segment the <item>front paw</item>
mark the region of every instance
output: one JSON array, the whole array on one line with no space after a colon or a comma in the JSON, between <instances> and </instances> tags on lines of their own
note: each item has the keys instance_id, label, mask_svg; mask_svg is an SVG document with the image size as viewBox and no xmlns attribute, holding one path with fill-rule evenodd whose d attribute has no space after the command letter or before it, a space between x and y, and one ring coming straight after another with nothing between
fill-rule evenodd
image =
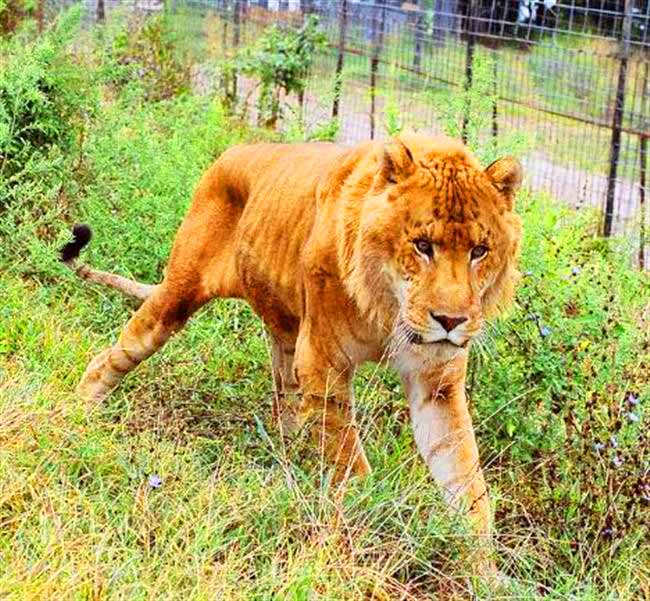
<instances>
[{"instance_id":1,"label":"front paw","mask_svg":"<svg viewBox=\"0 0 650 601\"><path fill-rule=\"evenodd\" d=\"M469 589L472 593L472 598L477 599L483 599L495 593L502 594L511 590L513 584L513 580L498 569L495 562L490 559L484 559L475 566L473 571L475 575L470 584Z\"/></svg>"},{"instance_id":2,"label":"front paw","mask_svg":"<svg viewBox=\"0 0 650 601\"><path fill-rule=\"evenodd\" d=\"M298 433L304 423L298 416L296 412L297 402L295 399L291 399L283 394L274 396L273 405L273 418L279 429L280 433L283 438L288 438Z\"/></svg>"},{"instance_id":3,"label":"front paw","mask_svg":"<svg viewBox=\"0 0 650 601\"><path fill-rule=\"evenodd\" d=\"M76 393L82 400L95 403L102 402L110 393L115 388L116 383L111 382L110 373L106 373L106 353L102 353L91 361L82 377L82 378L76 389Z\"/></svg>"},{"instance_id":4,"label":"front paw","mask_svg":"<svg viewBox=\"0 0 650 601\"><path fill-rule=\"evenodd\" d=\"M75 392L80 399L87 402L96 403L100 403L108 397L112 389L113 388L108 387L99 379L95 379L85 376L84 377L77 387Z\"/></svg>"}]
</instances>

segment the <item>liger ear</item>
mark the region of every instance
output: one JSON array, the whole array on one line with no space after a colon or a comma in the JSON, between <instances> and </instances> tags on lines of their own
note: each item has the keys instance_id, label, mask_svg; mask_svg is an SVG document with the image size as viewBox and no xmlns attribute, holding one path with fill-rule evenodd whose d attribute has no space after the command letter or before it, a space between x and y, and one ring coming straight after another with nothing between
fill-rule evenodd
<instances>
[{"instance_id":1,"label":"liger ear","mask_svg":"<svg viewBox=\"0 0 650 601\"><path fill-rule=\"evenodd\" d=\"M381 178L384 183L395 183L411 174L415 168L414 159L412 154L408 147L398 138L395 138L386 143L383 150L383 155L381 159Z\"/></svg>"},{"instance_id":2,"label":"liger ear","mask_svg":"<svg viewBox=\"0 0 650 601\"><path fill-rule=\"evenodd\" d=\"M502 193L507 202L508 210L513 210L515 195L521 185L523 177L523 169L520 163L517 159L508 156L495 161L486 168L485 172L488 176L497 190Z\"/></svg>"}]
</instances>

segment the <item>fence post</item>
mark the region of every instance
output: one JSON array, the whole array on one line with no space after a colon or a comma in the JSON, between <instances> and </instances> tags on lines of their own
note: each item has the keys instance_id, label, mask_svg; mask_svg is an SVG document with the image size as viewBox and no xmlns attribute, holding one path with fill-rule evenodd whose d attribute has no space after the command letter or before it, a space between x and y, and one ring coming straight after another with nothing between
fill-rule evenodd
<instances>
[{"instance_id":1,"label":"fence post","mask_svg":"<svg viewBox=\"0 0 650 601\"><path fill-rule=\"evenodd\" d=\"M226 5L221 12L220 17L222 21L222 46L223 50L227 52L228 44L228 26L227 9Z\"/></svg>"},{"instance_id":2,"label":"fence post","mask_svg":"<svg viewBox=\"0 0 650 601\"><path fill-rule=\"evenodd\" d=\"M493 91L492 116L492 134L495 144L498 137L498 98L499 100L498 91L498 73L496 52L492 52L493 75Z\"/></svg>"},{"instance_id":3,"label":"fence post","mask_svg":"<svg viewBox=\"0 0 650 601\"><path fill-rule=\"evenodd\" d=\"M643 134L640 138L640 147L639 156L640 162L639 185L639 201L640 221L639 244L639 251L638 256L640 269L643 270L645 266L646 227L646 208L645 204L647 184L647 160L648 154L647 150L648 144L648 136Z\"/></svg>"},{"instance_id":4,"label":"fence post","mask_svg":"<svg viewBox=\"0 0 650 601\"><path fill-rule=\"evenodd\" d=\"M313 0L302 0L301 7L302 5L302 12L307 15L315 13L315 10L313 4Z\"/></svg>"},{"instance_id":5,"label":"fence post","mask_svg":"<svg viewBox=\"0 0 650 601\"><path fill-rule=\"evenodd\" d=\"M412 3L416 5L414 20L414 43L413 66L417 71L421 68L422 56L424 32L424 24L423 9L420 0L416 0Z\"/></svg>"},{"instance_id":6,"label":"fence post","mask_svg":"<svg viewBox=\"0 0 650 601\"><path fill-rule=\"evenodd\" d=\"M241 12L241 0L234 0L233 15L233 44L235 48L239 47L241 34L240 32L241 18L240 20Z\"/></svg>"},{"instance_id":7,"label":"fence post","mask_svg":"<svg viewBox=\"0 0 650 601\"><path fill-rule=\"evenodd\" d=\"M640 219L639 242L639 252L638 254L639 266L641 270L645 269L646 224L646 194L648 183L647 175L648 153L648 142L649 136L646 134L641 134L639 141L639 158L640 162L639 181L639 205ZM645 107L648 99L648 91L650 64L646 61L645 65L644 76L641 89L641 108ZM644 119L642 122L642 130L647 131L647 124Z\"/></svg>"},{"instance_id":8,"label":"fence post","mask_svg":"<svg viewBox=\"0 0 650 601\"><path fill-rule=\"evenodd\" d=\"M461 135L463 143L467 143L467 131L469 119L469 90L471 89L473 78L473 63L475 50L474 19L476 13L475 6L476 0L466 0L465 29L467 36L466 63L465 66L465 82L464 87L466 94L465 104L466 104L463 116Z\"/></svg>"},{"instance_id":9,"label":"fence post","mask_svg":"<svg viewBox=\"0 0 650 601\"><path fill-rule=\"evenodd\" d=\"M104 0L97 0L96 11L96 21L101 23L105 21L105 7Z\"/></svg>"},{"instance_id":10,"label":"fence post","mask_svg":"<svg viewBox=\"0 0 650 601\"><path fill-rule=\"evenodd\" d=\"M377 71L381 52L383 45L383 40L385 27L386 11L386 0L382 0L381 16L379 28L379 32L377 34L377 25L375 16L373 13L373 24L372 28L373 46L373 50L370 67L370 138L374 140L376 127L375 123L376 105L376 89Z\"/></svg>"},{"instance_id":11,"label":"fence post","mask_svg":"<svg viewBox=\"0 0 650 601\"><path fill-rule=\"evenodd\" d=\"M337 62L335 71L334 94L332 110L332 118L337 118L339 113L340 100L342 85L342 74L344 59L348 14L348 0L342 0L341 5L341 10L339 20L339 38Z\"/></svg>"},{"instance_id":12,"label":"fence post","mask_svg":"<svg viewBox=\"0 0 650 601\"><path fill-rule=\"evenodd\" d=\"M234 52L236 52L239 47L240 43L240 0L234 0L233 7L233 44ZM237 100L238 94L238 80L237 73L235 70L232 76L232 98Z\"/></svg>"},{"instance_id":13,"label":"fence post","mask_svg":"<svg viewBox=\"0 0 650 601\"><path fill-rule=\"evenodd\" d=\"M606 203L603 230L603 235L607 237L611 236L613 224L616 184L620 154L621 138L624 110L626 81L631 38L632 0L625 0L625 9L622 30L622 44L614 111L612 122L612 133L610 149L610 166L607 183Z\"/></svg>"}]
</instances>

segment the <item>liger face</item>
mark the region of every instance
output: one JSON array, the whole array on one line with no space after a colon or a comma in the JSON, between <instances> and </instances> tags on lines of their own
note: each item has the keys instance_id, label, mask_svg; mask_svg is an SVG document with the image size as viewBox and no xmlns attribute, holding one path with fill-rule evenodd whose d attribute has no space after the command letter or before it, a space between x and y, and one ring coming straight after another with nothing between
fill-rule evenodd
<instances>
[{"instance_id":1,"label":"liger face","mask_svg":"<svg viewBox=\"0 0 650 601\"><path fill-rule=\"evenodd\" d=\"M483 319L481 299L488 287L496 278L500 265L499 254L502 234L495 223L490 227L482 220L474 220L458 223L433 219L426 220L412 220L404 227L399 240L399 249L394 266L400 310L399 318L405 328L411 342L417 344L446 343L461 347L465 346L471 338L479 333Z\"/></svg>"},{"instance_id":2,"label":"liger face","mask_svg":"<svg viewBox=\"0 0 650 601\"><path fill-rule=\"evenodd\" d=\"M384 270L392 284L399 308L395 326L395 335L413 345L431 345L462 348L479 333L483 324L484 299L504 271L516 245L510 226L512 215L504 205L504 197L487 174L459 160L442 161L425 166L419 166L401 181L389 182L377 220L384 233L387 248Z\"/></svg>"}]
</instances>

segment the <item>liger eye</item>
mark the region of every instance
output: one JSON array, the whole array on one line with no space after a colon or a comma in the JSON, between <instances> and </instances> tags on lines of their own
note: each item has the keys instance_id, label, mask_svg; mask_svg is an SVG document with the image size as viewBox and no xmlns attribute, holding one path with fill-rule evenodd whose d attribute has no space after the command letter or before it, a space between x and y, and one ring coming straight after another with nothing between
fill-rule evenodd
<instances>
[{"instance_id":1,"label":"liger eye","mask_svg":"<svg viewBox=\"0 0 650 601\"><path fill-rule=\"evenodd\" d=\"M433 247L430 241L426 239L415 239L414 242L415 247L418 252L428 257L433 257Z\"/></svg>"},{"instance_id":2,"label":"liger eye","mask_svg":"<svg viewBox=\"0 0 650 601\"><path fill-rule=\"evenodd\" d=\"M471 250L471 256L472 260L475 260L480 259L486 256L489 250L487 246L483 245L478 245Z\"/></svg>"}]
</instances>

